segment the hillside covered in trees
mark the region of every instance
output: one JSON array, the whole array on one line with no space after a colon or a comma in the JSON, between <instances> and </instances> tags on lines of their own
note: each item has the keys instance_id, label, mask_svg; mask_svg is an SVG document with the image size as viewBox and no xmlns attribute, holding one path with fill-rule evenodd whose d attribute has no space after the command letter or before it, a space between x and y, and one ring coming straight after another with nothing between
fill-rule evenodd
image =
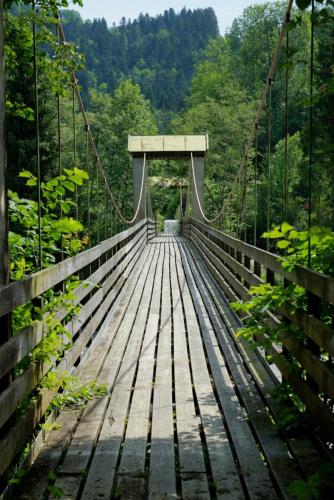
<instances>
[{"instance_id":1,"label":"hillside covered in trees","mask_svg":"<svg viewBox=\"0 0 334 500\"><path fill-rule=\"evenodd\" d=\"M145 97L149 99L155 108L169 110L178 110L183 105L198 57L210 40L218 37L218 26L215 12L210 8L191 10L184 8L177 14L172 8L157 17L141 14L133 21L123 18L119 26L108 27L105 19L83 20L78 12L66 10L61 13L67 39L75 43L85 56L86 66L79 76L85 98L87 99L90 88L96 88L104 84L111 93L122 79L129 79L139 84Z\"/></svg>"},{"instance_id":2,"label":"hillside covered in trees","mask_svg":"<svg viewBox=\"0 0 334 500\"><path fill-rule=\"evenodd\" d=\"M208 216L213 216L229 194L247 140L254 123L255 115L287 4L283 1L250 6L237 18L224 36L218 34L217 21L213 9L183 10L178 14L171 9L155 18L143 14L133 22L122 21L121 25L109 28L104 20L83 21L78 13L63 9L62 17L66 35L84 55L85 62L77 56L70 59L76 68L87 108L90 124L100 156L118 202L127 213L132 213L132 171L127 149L127 134L182 133L209 133L210 149L205 168L205 202ZM257 150L252 149L249 154L247 176L247 211L241 218L239 193L235 192L232 205L219 224L233 234L245 234L252 241L256 211L258 240L265 229L268 212L268 187L270 183L270 224L279 223L283 218L285 201L283 180L287 166L287 220L301 229L307 226L309 199L309 181L306 173L309 168L310 128L310 66L311 50L309 13L294 7L289 34L289 47L281 50L278 68L271 86L271 108L268 100L262 114L257 140ZM331 5L321 6L316 2L317 8L314 26L313 73L312 164L312 223L332 226L334 218L333 123L333 91L332 50L334 36ZM8 65L9 78L7 83L8 101L12 103L8 111L8 156L10 164L9 187L19 191L22 186L16 175L31 163L34 171L35 130L33 120L34 96L32 90L30 19L23 10L20 16L8 14L7 39L13 53ZM41 50L39 82L40 89L41 151L42 170L48 178L58 172L57 102L52 93L59 90L46 61L51 54ZM78 107L72 103L72 96L62 86L59 97L61 108L60 138L63 166L70 167L74 159L79 166L92 168L86 157L85 135ZM179 204L179 190L155 182L152 188L152 207L167 219L176 216ZM184 182L188 179L188 163L157 161L150 165L149 176L178 178ZM91 200L103 199L104 193L92 181ZM79 190L79 213L86 213L85 194ZM103 216L91 215L92 226L102 224ZM255 194L254 170L256 164L257 190ZM72 129L74 121L76 129L75 142ZM271 119L270 137L267 131ZM285 144L286 126L288 134Z\"/></svg>"}]
</instances>

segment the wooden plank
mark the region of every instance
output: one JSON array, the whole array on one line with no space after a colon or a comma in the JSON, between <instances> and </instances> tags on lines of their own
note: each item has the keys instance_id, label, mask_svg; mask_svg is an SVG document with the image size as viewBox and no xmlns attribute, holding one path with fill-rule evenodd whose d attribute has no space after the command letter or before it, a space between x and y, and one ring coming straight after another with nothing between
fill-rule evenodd
<instances>
[{"instance_id":1,"label":"wooden plank","mask_svg":"<svg viewBox=\"0 0 334 500\"><path fill-rule=\"evenodd\" d=\"M52 390L43 389L36 398L36 400L31 403L25 413L3 438L0 442L0 455L1 459L0 464L0 475L4 472L18 452L22 448L34 429L49 406L56 392ZM120 288L124 285L120 282L116 284L114 292L117 293ZM136 263L141 254L139 253L136 257L134 263ZM92 322L90 326L96 328L95 322ZM60 365L58 369L65 369L65 366ZM113 300L113 296L110 294L109 300ZM109 301L105 304L109 307ZM91 330L92 334L95 330ZM74 361L70 367L72 368Z\"/></svg>"},{"instance_id":2,"label":"wooden plank","mask_svg":"<svg viewBox=\"0 0 334 500\"><path fill-rule=\"evenodd\" d=\"M162 283L162 301L160 325L159 339L157 356L152 415L151 446L149 473L149 498L153 500L157 498L177 498L176 482L173 415L172 378L171 340L172 326L170 288L169 255L167 255L164 261Z\"/></svg>"},{"instance_id":3,"label":"wooden plank","mask_svg":"<svg viewBox=\"0 0 334 500\"><path fill-rule=\"evenodd\" d=\"M324 392L329 398L334 399L334 375L331 369L315 354L310 350L300 341L294 338L289 335L285 334L280 336L280 340L282 344L288 351L291 354L301 363L301 365L318 385L320 390Z\"/></svg>"},{"instance_id":4,"label":"wooden plank","mask_svg":"<svg viewBox=\"0 0 334 500\"><path fill-rule=\"evenodd\" d=\"M334 330L327 325L323 323L317 318L309 314L305 311L299 309L293 314L290 313L287 308L281 307L278 311L293 323L301 328L305 335L312 339L317 345L327 351L334 358Z\"/></svg>"},{"instance_id":5,"label":"wooden plank","mask_svg":"<svg viewBox=\"0 0 334 500\"><path fill-rule=\"evenodd\" d=\"M193 381L197 399L209 457L217 498L225 497L239 499L244 496L242 487L223 421L218 404L215 397L209 374L202 342L202 335L197 321L196 314L185 275L185 271L182 265L180 250L177 245L174 245L178 278L184 306L189 342L190 357L192 369Z\"/></svg>"},{"instance_id":6,"label":"wooden plank","mask_svg":"<svg viewBox=\"0 0 334 500\"><path fill-rule=\"evenodd\" d=\"M64 280L90 264L124 240L141 229L145 224L145 219L136 225L123 232L118 234L94 247L83 252L73 257L71 257L49 268L44 269L22 280L11 283L0 288L0 316L7 314L17 307L28 302Z\"/></svg>"},{"instance_id":7,"label":"wooden plank","mask_svg":"<svg viewBox=\"0 0 334 500\"><path fill-rule=\"evenodd\" d=\"M99 437L82 495L82 499L109 498L115 477L115 470L123 437L131 392L143 335L145 330L146 319L149 308L159 250L158 246L149 246L153 259L147 275L147 263L145 264L146 268L141 275L140 282L136 288L135 295L118 334L122 337L131 334L120 368L115 384L112 390L110 402L104 419Z\"/></svg>"},{"instance_id":8,"label":"wooden plank","mask_svg":"<svg viewBox=\"0 0 334 500\"><path fill-rule=\"evenodd\" d=\"M272 373L263 363L256 350L247 342L241 338L236 338L236 334L241 325L240 320L237 320L234 314L228 309L226 300L219 287L205 267L203 262L196 255L196 265L206 286L210 292L211 297L214 302L232 337L234 344L241 354L251 373L266 404L270 409L274 417L278 419L283 407L272 397L272 393L276 385L272 377ZM289 447L294 457L307 477L316 471L320 461L319 455L310 441L308 436L303 435L297 438L287 439Z\"/></svg>"},{"instance_id":9,"label":"wooden plank","mask_svg":"<svg viewBox=\"0 0 334 500\"><path fill-rule=\"evenodd\" d=\"M127 313L119 327L115 343L112 350L109 354L98 380L107 383L109 392L114 384L117 376L116 387L122 377L124 377L120 384L124 390L125 379L129 381L129 390L132 386L132 382L136 364L134 360L140 347L141 331L136 326L137 319L140 314L136 316L136 311L132 312L133 306L137 311L142 295L142 287L148 275L144 292L151 285L150 278L155 269L156 257L152 251L153 259L147 262L144 271L140 276L138 283L139 291L134 293L128 306ZM106 399L95 408L91 409L88 405L68 450L60 471L60 475L55 484L64 491L69 498L76 498L82 478L77 475L83 470L87 469L88 463L101 427L106 421L109 429L113 424L114 414L106 413L107 404L114 411L112 394L110 401ZM145 306L142 313L144 315Z\"/></svg>"},{"instance_id":10,"label":"wooden plank","mask_svg":"<svg viewBox=\"0 0 334 500\"><path fill-rule=\"evenodd\" d=\"M329 368L319 359L311 353L299 342L293 339L282 338L283 345L300 361L312 377L329 396L333 398L333 387L334 377ZM321 323L321 321L300 310L298 315L291 315L285 308L280 308L279 312L288 317L294 324L298 324L301 328L306 327L306 336L315 337L318 341L324 339L328 347L333 347L333 330ZM225 259L224 252L207 238L202 236L196 228L195 233L203 243L207 247L214 251L215 255ZM247 274L242 271L243 267L239 268L233 264L231 267L252 284L264 283L260 278L256 278L254 283ZM232 264L228 259L225 260L228 265ZM221 272L224 269L216 265ZM204 247L200 248L204 251ZM254 277L253 273L249 273Z\"/></svg>"},{"instance_id":11,"label":"wooden plank","mask_svg":"<svg viewBox=\"0 0 334 500\"><path fill-rule=\"evenodd\" d=\"M0 428L4 424L20 403L36 386L54 363L34 363L18 377L14 381L0 396L0 403L6 410L0 414ZM71 334L73 338L81 327L91 315L103 302L115 280L115 275L113 272L85 305L74 319L64 326ZM97 326L96 319L102 317L101 312L105 312L106 307L102 306L102 310L97 312L94 321L90 321L88 330L93 332L92 325ZM78 351L77 347L78 341L82 346L82 343L78 338L73 347L67 352ZM114 294L109 296L108 305L112 296L116 296L119 286L113 290ZM82 333L82 337L87 337L87 326ZM65 358L69 355L66 353Z\"/></svg>"},{"instance_id":12,"label":"wooden plank","mask_svg":"<svg viewBox=\"0 0 334 500\"><path fill-rule=\"evenodd\" d=\"M147 323L139 360L138 369L131 405L118 473L118 486L123 493L124 498L131 498L131 492L141 491L145 492L145 471L146 449L150 423L150 414L151 398L153 387L153 372L154 368L156 343L159 325L161 292L162 272L164 257L164 246L162 246L159 256L153 288L151 301Z\"/></svg>"},{"instance_id":13,"label":"wooden plank","mask_svg":"<svg viewBox=\"0 0 334 500\"><path fill-rule=\"evenodd\" d=\"M208 483L203 480L206 470L199 427L199 423L194 404L190 371L187 348L184 319L180 291L176 273L175 260L175 253L172 243L169 247L170 258L172 306L173 316L174 370L175 376L175 383L176 421L180 468L183 494L182 497L187 499L210 498Z\"/></svg>"},{"instance_id":14,"label":"wooden plank","mask_svg":"<svg viewBox=\"0 0 334 500\"><path fill-rule=\"evenodd\" d=\"M224 358L219 348L215 334L215 315L212 310L209 318L205 306L210 306L209 301L205 301L205 294L200 282L197 282L198 289L196 290L195 280L190 273L190 267L194 275L193 262L189 265L185 257L184 249L180 247L185 271L200 325L217 391L224 414L227 427L232 438L234 447L250 498L276 498L276 494L267 469L262 459L248 423L248 415L243 405L244 401L240 402L234 388L234 383L231 379L227 367L228 366L233 375L242 368L237 352L230 353L227 349L223 349ZM220 334L224 328L224 325L220 325ZM227 348L231 342L225 339L228 343Z\"/></svg>"}]
</instances>

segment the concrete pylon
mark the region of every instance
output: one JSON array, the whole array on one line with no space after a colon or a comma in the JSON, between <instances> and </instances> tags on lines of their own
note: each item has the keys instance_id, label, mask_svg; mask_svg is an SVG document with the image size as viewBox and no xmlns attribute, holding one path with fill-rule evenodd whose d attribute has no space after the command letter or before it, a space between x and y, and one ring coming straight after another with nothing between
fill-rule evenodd
<instances>
[{"instance_id":1,"label":"concrete pylon","mask_svg":"<svg viewBox=\"0 0 334 500\"><path fill-rule=\"evenodd\" d=\"M192 216L196 219L200 221L204 221L199 205L196 194L195 189L195 180L196 180L197 191L199 200L204 213L204 156L193 156L193 160L194 170L195 179L193 178L193 169L191 168L192 193Z\"/></svg>"},{"instance_id":2,"label":"concrete pylon","mask_svg":"<svg viewBox=\"0 0 334 500\"><path fill-rule=\"evenodd\" d=\"M146 182L146 172L143 172L146 163L144 155L137 157L132 157L133 173L133 193L134 210L136 210L140 200L140 204L137 216L134 222L135 223L147 217L147 205ZM144 182L143 191L142 195L141 200L140 199L141 190L142 186L143 174L144 176Z\"/></svg>"}]
</instances>

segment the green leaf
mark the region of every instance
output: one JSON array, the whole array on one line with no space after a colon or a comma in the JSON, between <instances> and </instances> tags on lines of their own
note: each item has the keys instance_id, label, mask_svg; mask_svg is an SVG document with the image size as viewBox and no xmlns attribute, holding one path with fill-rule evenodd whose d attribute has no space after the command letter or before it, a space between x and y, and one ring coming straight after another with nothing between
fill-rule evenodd
<instances>
[{"instance_id":1,"label":"green leaf","mask_svg":"<svg viewBox=\"0 0 334 500\"><path fill-rule=\"evenodd\" d=\"M76 191L75 190L75 185L71 182L66 180L66 181L63 182L63 184L65 187L67 189L72 192Z\"/></svg>"},{"instance_id":2,"label":"green leaf","mask_svg":"<svg viewBox=\"0 0 334 500\"><path fill-rule=\"evenodd\" d=\"M293 226L292 226L286 222L283 222L281 226L281 230L283 233L287 233L289 231L293 229Z\"/></svg>"},{"instance_id":3,"label":"green leaf","mask_svg":"<svg viewBox=\"0 0 334 500\"><path fill-rule=\"evenodd\" d=\"M264 238L273 238L271 239L280 238L284 236L284 234L282 232L276 229L274 229L268 232L266 232L261 236Z\"/></svg>"},{"instance_id":4,"label":"green leaf","mask_svg":"<svg viewBox=\"0 0 334 500\"><path fill-rule=\"evenodd\" d=\"M282 249L284 249L291 245L291 242L290 242L286 240L281 240L277 242L277 248Z\"/></svg>"},{"instance_id":5,"label":"green leaf","mask_svg":"<svg viewBox=\"0 0 334 500\"><path fill-rule=\"evenodd\" d=\"M83 184L83 180L81 176L76 175L72 175L70 178L70 181L76 184L76 185L81 186Z\"/></svg>"},{"instance_id":6,"label":"green leaf","mask_svg":"<svg viewBox=\"0 0 334 500\"><path fill-rule=\"evenodd\" d=\"M27 186L36 186L37 184L37 183L36 179L30 178L26 183Z\"/></svg>"}]
</instances>

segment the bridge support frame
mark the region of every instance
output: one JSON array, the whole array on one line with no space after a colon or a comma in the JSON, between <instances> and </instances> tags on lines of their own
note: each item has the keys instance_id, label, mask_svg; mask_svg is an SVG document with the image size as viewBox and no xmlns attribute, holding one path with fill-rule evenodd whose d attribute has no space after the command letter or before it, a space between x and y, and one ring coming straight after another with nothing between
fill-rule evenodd
<instances>
[{"instance_id":1,"label":"bridge support frame","mask_svg":"<svg viewBox=\"0 0 334 500\"><path fill-rule=\"evenodd\" d=\"M192 210L192 216L196 219L205 222L200 208L200 204L204 212L204 164L205 156L193 156L193 160L195 179L193 175L193 170L191 167L191 182L192 196L191 200ZM197 198L195 190L195 181L196 181L198 200Z\"/></svg>"},{"instance_id":2,"label":"bridge support frame","mask_svg":"<svg viewBox=\"0 0 334 500\"><path fill-rule=\"evenodd\" d=\"M138 203L140 203L136 219L134 222L134 224L143 219L147 217L147 202L146 185L146 181L147 171L143 173L143 169L147 169L147 163L144 156L136 156L132 158L133 176L133 195L134 209L136 210L138 206ZM142 197L141 195L142 181L142 177L144 173L144 177L145 175Z\"/></svg>"}]
</instances>

